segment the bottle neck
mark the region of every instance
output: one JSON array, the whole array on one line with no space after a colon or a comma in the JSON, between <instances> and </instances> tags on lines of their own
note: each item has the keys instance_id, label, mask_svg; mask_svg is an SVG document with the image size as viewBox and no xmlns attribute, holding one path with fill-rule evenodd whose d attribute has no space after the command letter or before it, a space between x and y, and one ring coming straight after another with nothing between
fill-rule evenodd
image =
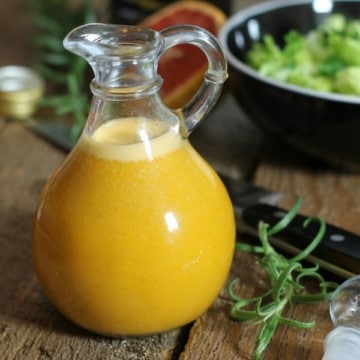
<instances>
[{"instance_id":1,"label":"bottle neck","mask_svg":"<svg viewBox=\"0 0 360 360\"><path fill-rule=\"evenodd\" d=\"M165 106L162 101L159 91L161 85L161 81L150 83L145 86L140 86L133 88L115 88L103 87L99 85L93 80L91 87L94 96L93 97L88 119L85 128L85 132L90 136L99 127L107 122L114 120L121 119L137 118L146 121L159 121L163 124L162 127L165 131L172 129L177 132L179 131L179 119L176 114Z\"/></svg>"},{"instance_id":2,"label":"bottle neck","mask_svg":"<svg viewBox=\"0 0 360 360\"><path fill-rule=\"evenodd\" d=\"M161 41L159 33L150 29L134 26L132 27L126 26L95 23L93 24L87 24L74 29L64 38L64 45L66 49L84 58L90 65L95 75L96 82L100 87L117 88L126 88L142 86L157 79L157 63L159 48L161 49Z\"/></svg>"},{"instance_id":3,"label":"bottle neck","mask_svg":"<svg viewBox=\"0 0 360 360\"><path fill-rule=\"evenodd\" d=\"M116 89L135 89L139 88L150 87L155 84L163 82L157 73L156 62L154 57L154 53L152 53L138 55L133 58L130 56L119 56L111 55L95 56L89 61L95 76L95 81L97 85L103 88Z\"/></svg>"},{"instance_id":4,"label":"bottle neck","mask_svg":"<svg viewBox=\"0 0 360 360\"><path fill-rule=\"evenodd\" d=\"M163 81L160 76L156 76L151 79L147 81L139 80L126 81L124 85L120 85L112 84L112 86L109 86L109 82L103 84L95 78L91 83L90 88L94 97L101 99L105 101L125 101L135 99L144 99L158 95Z\"/></svg>"}]
</instances>

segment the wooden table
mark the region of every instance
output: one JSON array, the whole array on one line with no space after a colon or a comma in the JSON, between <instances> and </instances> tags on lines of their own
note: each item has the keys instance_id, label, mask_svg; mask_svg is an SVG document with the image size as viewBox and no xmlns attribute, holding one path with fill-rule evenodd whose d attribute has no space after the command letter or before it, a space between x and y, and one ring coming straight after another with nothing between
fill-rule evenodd
<instances>
[{"instance_id":1,"label":"wooden table","mask_svg":"<svg viewBox=\"0 0 360 360\"><path fill-rule=\"evenodd\" d=\"M105 338L88 333L69 322L56 312L44 296L33 271L31 256L31 233L34 210L39 193L53 170L66 156L65 152L24 127L21 123L0 119L0 352L1 359L51 359L56 360L121 359L156 360L170 359L193 360L214 360L251 359L258 328L231 320L229 316L230 303L225 288L209 311L187 327L159 335L143 338ZM298 194L304 197L303 214L320 216L332 223L360 234L360 175L336 169L285 146L271 142L264 138L234 103L232 97L225 93L215 111L191 136L193 143L215 168L237 177L247 178L256 183L286 194L281 205L289 209ZM281 325L266 353L265 359L296 359L321 360L323 340L332 327L328 314L328 302L310 305L295 305L288 309L287 315L305 321L316 320L316 326L308 330L300 330ZM252 254L236 253L229 279L241 278L239 290L242 296L250 297L264 289L268 283L265 274L256 266ZM0 65L12 63L26 63L24 56L28 50L20 45L27 18L17 27L18 33L3 35ZM226 118L218 115L222 106L233 106L237 109ZM21 1L0 5L16 12ZM245 239L240 233L239 240Z\"/></svg>"}]
</instances>

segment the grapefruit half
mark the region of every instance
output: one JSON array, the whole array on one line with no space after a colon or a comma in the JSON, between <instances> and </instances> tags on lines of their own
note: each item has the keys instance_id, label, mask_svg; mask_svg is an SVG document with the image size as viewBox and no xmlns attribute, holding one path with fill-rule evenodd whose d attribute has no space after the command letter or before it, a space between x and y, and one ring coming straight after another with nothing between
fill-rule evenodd
<instances>
[{"instance_id":1,"label":"grapefruit half","mask_svg":"<svg viewBox=\"0 0 360 360\"><path fill-rule=\"evenodd\" d=\"M161 90L161 93L164 103L171 108L179 108L186 104L196 92L203 80L203 76L208 66L207 58L200 49L192 45L185 44L174 46L165 52L160 59L158 67L158 72L164 80ZM187 24L199 26L207 30L216 36L220 28L226 19L224 12L215 6L204 1L178 1L164 7L144 20L140 25L151 28L158 31L170 26Z\"/></svg>"}]
</instances>

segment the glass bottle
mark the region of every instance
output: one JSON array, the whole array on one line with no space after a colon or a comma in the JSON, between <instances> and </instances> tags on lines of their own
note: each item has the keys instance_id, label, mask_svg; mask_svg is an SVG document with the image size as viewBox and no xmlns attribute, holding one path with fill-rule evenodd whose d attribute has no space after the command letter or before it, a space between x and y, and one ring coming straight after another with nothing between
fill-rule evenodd
<instances>
[{"instance_id":1,"label":"glass bottle","mask_svg":"<svg viewBox=\"0 0 360 360\"><path fill-rule=\"evenodd\" d=\"M356 360L360 358L360 274L347 280L337 288L332 297L330 304L330 316L335 327L326 337L324 345L325 352L322 360Z\"/></svg>"},{"instance_id":2,"label":"glass bottle","mask_svg":"<svg viewBox=\"0 0 360 360\"><path fill-rule=\"evenodd\" d=\"M227 76L225 59L217 40L207 32L197 27L183 26L168 28L160 32L138 27L100 24L88 24L75 29L64 39L66 49L86 58L96 75L90 86L94 96L87 123L78 142L62 165L53 174L42 192L36 212L33 235L33 257L36 273L48 298L62 314L75 323L91 331L112 336L153 334L181 326L194 320L212 304L225 282L232 260L235 236L235 226L232 206L226 190L215 172L190 144L188 137L202 118L209 112L219 96L223 83ZM158 60L165 50L180 43L190 43L201 48L207 56L209 65L203 84L193 99L185 107L172 111L164 106L159 93L162 81L156 72Z\"/></svg>"}]
</instances>

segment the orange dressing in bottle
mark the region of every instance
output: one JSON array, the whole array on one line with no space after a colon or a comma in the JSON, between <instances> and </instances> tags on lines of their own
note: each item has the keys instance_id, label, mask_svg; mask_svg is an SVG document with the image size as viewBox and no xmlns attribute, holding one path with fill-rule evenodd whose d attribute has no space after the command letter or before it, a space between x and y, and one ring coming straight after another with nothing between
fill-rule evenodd
<instances>
[{"instance_id":1,"label":"orange dressing in bottle","mask_svg":"<svg viewBox=\"0 0 360 360\"><path fill-rule=\"evenodd\" d=\"M95 332L112 336L125 335L146 335L165 331L191 322L207 310L224 285L232 260L234 250L235 228L233 209L228 195L217 174L189 143L187 136L192 130L196 121L208 112L224 80L224 59L221 52L214 57L215 39L198 29L188 28L185 38L192 36L198 42L200 32L212 46L210 50L205 45L204 52L209 52L209 59L214 58L211 68L211 79L187 108L177 113L165 108L158 94L161 82L155 72L159 44L163 44L162 52L179 36L182 40L184 28L161 33L140 28L97 24L89 24L74 30L65 40L65 45L88 59L95 70L95 79L92 84L94 99L87 124L77 144L62 165L49 180L42 193L35 216L33 236L33 257L36 273L47 297L63 315L80 326Z\"/></svg>"}]
</instances>

